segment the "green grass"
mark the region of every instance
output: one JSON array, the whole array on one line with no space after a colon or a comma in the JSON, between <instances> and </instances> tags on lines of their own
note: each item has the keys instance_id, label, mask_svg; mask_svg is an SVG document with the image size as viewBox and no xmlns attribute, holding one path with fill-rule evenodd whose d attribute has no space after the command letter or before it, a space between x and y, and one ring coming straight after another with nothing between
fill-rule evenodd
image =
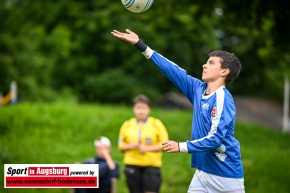
<instances>
[{"instance_id":1,"label":"green grass","mask_svg":"<svg viewBox=\"0 0 290 193\"><path fill-rule=\"evenodd\" d=\"M123 155L117 148L118 133L123 121L133 116L132 109L124 106L95 105L77 104L68 102L64 103L59 103L49 104L33 104L25 103L0 108L0 161L2 162L0 183L4 184L4 163L15 164L47 164L72 163L94 156L93 140L100 135L108 136L112 142L112 147L113 158L119 162L121 167L121 177L118 183L118 193L124 193L128 192L126 188L122 161ZM242 158L244 163L246 192L253 193L265 193L269 192L282 193L286 193L290 192L290 135L284 134L276 130L238 122L236 126L235 135L241 144ZM190 156L187 154L168 154L164 153L162 170L163 180L161 193L178 193L187 192L188 186L195 170L190 168ZM184 141L190 138L191 130L191 123L192 115L189 111L153 109L151 115L160 118L167 128L171 139L179 141ZM69 189L5 189L1 186L0 193L34 193L38 192L45 193L69 193Z\"/></svg>"}]
</instances>

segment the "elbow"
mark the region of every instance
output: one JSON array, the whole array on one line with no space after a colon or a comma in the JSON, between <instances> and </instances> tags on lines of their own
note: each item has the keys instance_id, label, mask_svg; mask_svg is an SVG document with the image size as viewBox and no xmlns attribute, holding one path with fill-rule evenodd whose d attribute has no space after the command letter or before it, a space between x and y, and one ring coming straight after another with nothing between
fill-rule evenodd
<instances>
[{"instance_id":1,"label":"elbow","mask_svg":"<svg viewBox=\"0 0 290 193\"><path fill-rule=\"evenodd\" d=\"M123 153L127 150L122 146L119 146L119 150Z\"/></svg>"},{"instance_id":2,"label":"elbow","mask_svg":"<svg viewBox=\"0 0 290 193\"><path fill-rule=\"evenodd\" d=\"M212 145L214 149L215 147L215 149L221 147L222 145L222 141L223 141L220 137L216 136L214 140Z\"/></svg>"},{"instance_id":3,"label":"elbow","mask_svg":"<svg viewBox=\"0 0 290 193\"><path fill-rule=\"evenodd\" d=\"M222 143L223 139L219 134L215 133L216 134L213 134L212 140L213 138L212 143L213 141L213 146L219 147Z\"/></svg>"},{"instance_id":4,"label":"elbow","mask_svg":"<svg viewBox=\"0 0 290 193\"><path fill-rule=\"evenodd\" d=\"M119 144L118 147L120 151L124 151L124 145L123 144Z\"/></svg>"}]
</instances>

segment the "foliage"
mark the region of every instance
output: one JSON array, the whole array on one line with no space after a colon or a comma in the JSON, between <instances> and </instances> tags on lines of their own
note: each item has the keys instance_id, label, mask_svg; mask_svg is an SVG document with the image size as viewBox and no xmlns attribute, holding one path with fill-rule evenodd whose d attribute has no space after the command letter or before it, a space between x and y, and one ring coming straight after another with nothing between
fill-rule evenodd
<instances>
[{"instance_id":1,"label":"foliage","mask_svg":"<svg viewBox=\"0 0 290 193\"><path fill-rule=\"evenodd\" d=\"M234 94L253 95L282 99L283 78L290 75L289 64L290 60L289 49L289 12L284 0L278 3L273 1L263 2L259 0L241 2L236 0L230 1L198 1L183 0L179 1L167 0L157 0L148 11L140 14L131 13L123 7L120 1L113 1L109 3L103 0L93 1L58 1L48 0L44 1L30 0L1 0L0 5L0 30L0 90L5 95L8 91L10 82L15 79L19 85L19 91L21 99L27 101L50 101L57 98L60 91L69 88L79 101L91 101L96 92L101 92L112 96L105 102L123 102L128 103L128 99L118 96L126 94L126 89L113 96L117 92L103 87L102 91L93 91L100 88L94 87L91 83L103 81L97 80L117 69L122 69L122 74L131 77L126 87L131 90L137 87L144 92L150 92L156 99L161 94L176 88L145 59L135 48L112 37L110 33L113 29L124 30L128 28L138 33L143 40L151 47L178 64L192 75L200 79L201 66L207 59L207 55L211 50L222 49L236 53L242 61L243 67L240 77L229 87ZM127 81L120 77L121 81Z\"/></svg>"},{"instance_id":2,"label":"foliage","mask_svg":"<svg viewBox=\"0 0 290 193\"><path fill-rule=\"evenodd\" d=\"M283 95L283 86L284 78L290 76L290 57L289 52L290 50L288 45L290 41L289 35L285 32L290 30L290 25L288 25L290 16L286 2L281 0L274 2L269 1L265 3L264 1L258 0L246 0L242 2L236 0L226 2L222 1L218 1L218 5L223 11L223 16L219 27L223 34L220 38L224 43L223 45L223 49L233 49L234 52L239 53L243 66L241 75L235 83L236 87L230 87L238 94L254 95L277 99L281 99ZM242 90L238 88L248 88Z\"/></svg>"},{"instance_id":3,"label":"foliage","mask_svg":"<svg viewBox=\"0 0 290 193\"><path fill-rule=\"evenodd\" d=\"M0 163L5 164L44 164L73 163L94 156L93 140L101 135L108 136L112 142L112 148L113 158L119 162L122 171L124 167L122 163L123 155L117 148L118 133L122 123L127 119L133 116L132 108L121 106L88 105L84 104L80 105L74 102L66 102L60 101L56 103L46 104L41 103L37 104L28 103L24 103L12 106L0 108L0 114L6 116L0 116ZM290 154L289 141L290 136L269 128L238 122L235 129L235 135L240 142L245 174L245 184L247 192L256 193L273 192L286 193L290 191L290 186L288 182L290 176L289 169L290 171L289 158ZM186 192L192 177L194 170L190 168L190 156L187 154L168 154L164 153L162 170L163 182L161 192L167 193ZM191 133L191 121L192 115L190 111L171 110L171 111L153 108L151 115L160 118L167 128L171 139L178 141L184 141L188 140ZM12 193L16 192L29 193L39 192L46 193L52 192L57 193L68 193L69 189L4 189L2 185L0 190L2 193ZM123 173L118 183L118 193L126 193L125 177ZM3 184L3 175L0 175L1 183ZM3 166L0 170L3 174Z\"/></svg>"},{"instance_id":4,"label":"foliage","mask_svg":"<svg viewBox=\"0 0 290 193\"><path fill-rule=\"evenodd\" d=\"M86 77L83 86L83 93L87 93L90 101L96 101L100 103L117 103L117 101L128 103L131 103L132 99L138 94L142 92L148 96L158 96L157 90L145 84L145 85L140 81L134 77L130 76L131 75L125 73L122 69L113 69L104 72L98 76L92 76Z\"/></svg>"}]
</instances>

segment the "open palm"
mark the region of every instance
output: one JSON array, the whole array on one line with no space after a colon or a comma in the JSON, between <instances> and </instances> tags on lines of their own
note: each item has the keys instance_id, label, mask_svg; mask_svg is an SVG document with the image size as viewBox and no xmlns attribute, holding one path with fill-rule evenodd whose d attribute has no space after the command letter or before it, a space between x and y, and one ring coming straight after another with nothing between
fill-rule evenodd
<instances>
[{"instance_id":1,"label":"open palm","mask_svg":"<svg viewBox=\"0 0 290 193\"><path fill-rule=\"evenodd\" d=\"M127 42L133 45L135 45L139 40L139 39L138 35L128 29L126 29L126 33L120 32L116 30L114 30L111 32L113 36L114 36Z\"/></svg>"}]
</instances>

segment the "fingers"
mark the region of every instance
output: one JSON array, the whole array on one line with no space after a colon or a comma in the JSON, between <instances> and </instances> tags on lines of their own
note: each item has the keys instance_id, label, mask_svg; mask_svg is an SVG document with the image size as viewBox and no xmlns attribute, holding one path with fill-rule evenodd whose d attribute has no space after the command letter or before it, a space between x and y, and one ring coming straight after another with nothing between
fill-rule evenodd
<instances>
[{"instance_id":1,"label":"fingers","mask_svg":"<svg viewBox=\"0 0 290 193\"><path fill-rule=\"evenodd\" d=\"M118 32L120 31L114 29L112 33L117 33L122 34L122 32ZM128 33L134 33L130 30L128 29L124 30Z\"/></svg>"},{"instance_id":2,"label":"fingers","mask_svg":"<svg viewBox=\"0 0 290 193\"><path fill-rule=\"evenodd\" d=\"M114 29L112 33L122 33L120 32L119 31Z\"/></svg>"},{"instance_id":3,"label":"fingers","mask_svg":"<svg viewBox=\"0 0 290 193\"><path fill-rule=\"evenodd\" d=\"M114 30L110 33L114 36L120 38L122 38L123 35L124 34L116 30Z\"/></svg>"},{"instance_id":4,"label":"fingers","mask_svg":"<svg viewBox=\"0 0 290 193\"><path fill-rule=\"evenodd\" d=\"M166 141L162 143L162 148L165 152L170 153L172 153L179 152L178 145L178 143L174 141L169 141L171 140L167 141Z\"/></svg>"},{"instance_id":5,"label":"fingers","mask_svg":"<svg viewBox=\"0 0 290 193\"><path fill-rule=\"evenodd\" d=\"M105 150L103 150L102 153L103 157L107 158L109 155L110 157L110 155L109 151Z\"/></svg>"},{"instance_id":6,"label":"fingers","mask_svg":"<svg viewBox=\"0 0 290 193\"><path fill-rule=\"evenodd\" d=\"M163 142L162 141L162 146L168 143L170 141L168 140Z\"/></svg>"},{"instance_id":7,"label":"fingers","mask_svg":"<svg viewBox=\"0 0 290 193\"><path fill-rule=\"evenodd\" d=\"M133 33L131 30L127 29L126 28L126 32L130 34L131 33Z\"/></svg>"},{"instance_id":8,"label":"fingers","mask_svg":"<svg viewBox=\"0 0 290 193\"><path fill-rule=\"evenodd\" d=\"M122 39L122 38L124 34L125 33L120 32L116 30L113 30L111 33L112 35L118 38Z\"/></svg>"},{"instance_id":9,"label":"fingers","mask_svg":"<svg viewBox=\"0 0 290 193\"><path fill-rule=\"evenodd\" d=\"M126 33L121 32L117 30L114 30L111 32L114 36L118 37L122 37L126 35L131 35L129 34L137 35L135 33L128 29L126 29Z\"/></svg>"},{"instance_id":10,"label":"fingers","mask_svg":"<svg viewBox=\"0 0 290 193\"><path fill-rule=\"evenodd\" d=\"M170 141L166 141L162 143L162 148L165 152L166 151L170 150Z\"/></svg>"},{"instance_id":11,"label":"fingers","mask_svg":"<svg viewBox=\"0 0 290 193\"><path fill-rule=\"evenodd\" d=\"M131 149L134 149L138 147L138 144L134 142L131 142L130 145L131 145Z\"/></svg>"},{"instance_id":12,"label":"fingers","mask_svg":"<svg viewBox=\"0 0 290 193\"><path fill-rule=\"evenodd\" d=\"M139 152L142 153L146 152L145 151L145 146L141 144L140 144L138 148L139 148Z\"/></svg>"},{"instance_id":13,"label":"fingers","mask_svg":"<svg viewBox=\"0 0 290 193\"><path fill-rule=\"evenodd\" d=\"M139 39L138 35L131 31L132 30L126 29L126 32L124 33L117 31L119 30L114 30L111 32L113 36L114 36L131 44L134 45L139 41Z\"/></svg>"},{"instance_id":14,"label":"fingers","mask_svg":"<svg viewBox=\"0 0 290 193\"><path fill-rule=\"evenodd\" d=\"M111 33L114 35L121 35L122 36L126 34L126 33L121 32L117 30L113 30ZM133 32L128 29L126 29L126 31L128 34L133 33Z\"/></svg>"}]
</instances>

